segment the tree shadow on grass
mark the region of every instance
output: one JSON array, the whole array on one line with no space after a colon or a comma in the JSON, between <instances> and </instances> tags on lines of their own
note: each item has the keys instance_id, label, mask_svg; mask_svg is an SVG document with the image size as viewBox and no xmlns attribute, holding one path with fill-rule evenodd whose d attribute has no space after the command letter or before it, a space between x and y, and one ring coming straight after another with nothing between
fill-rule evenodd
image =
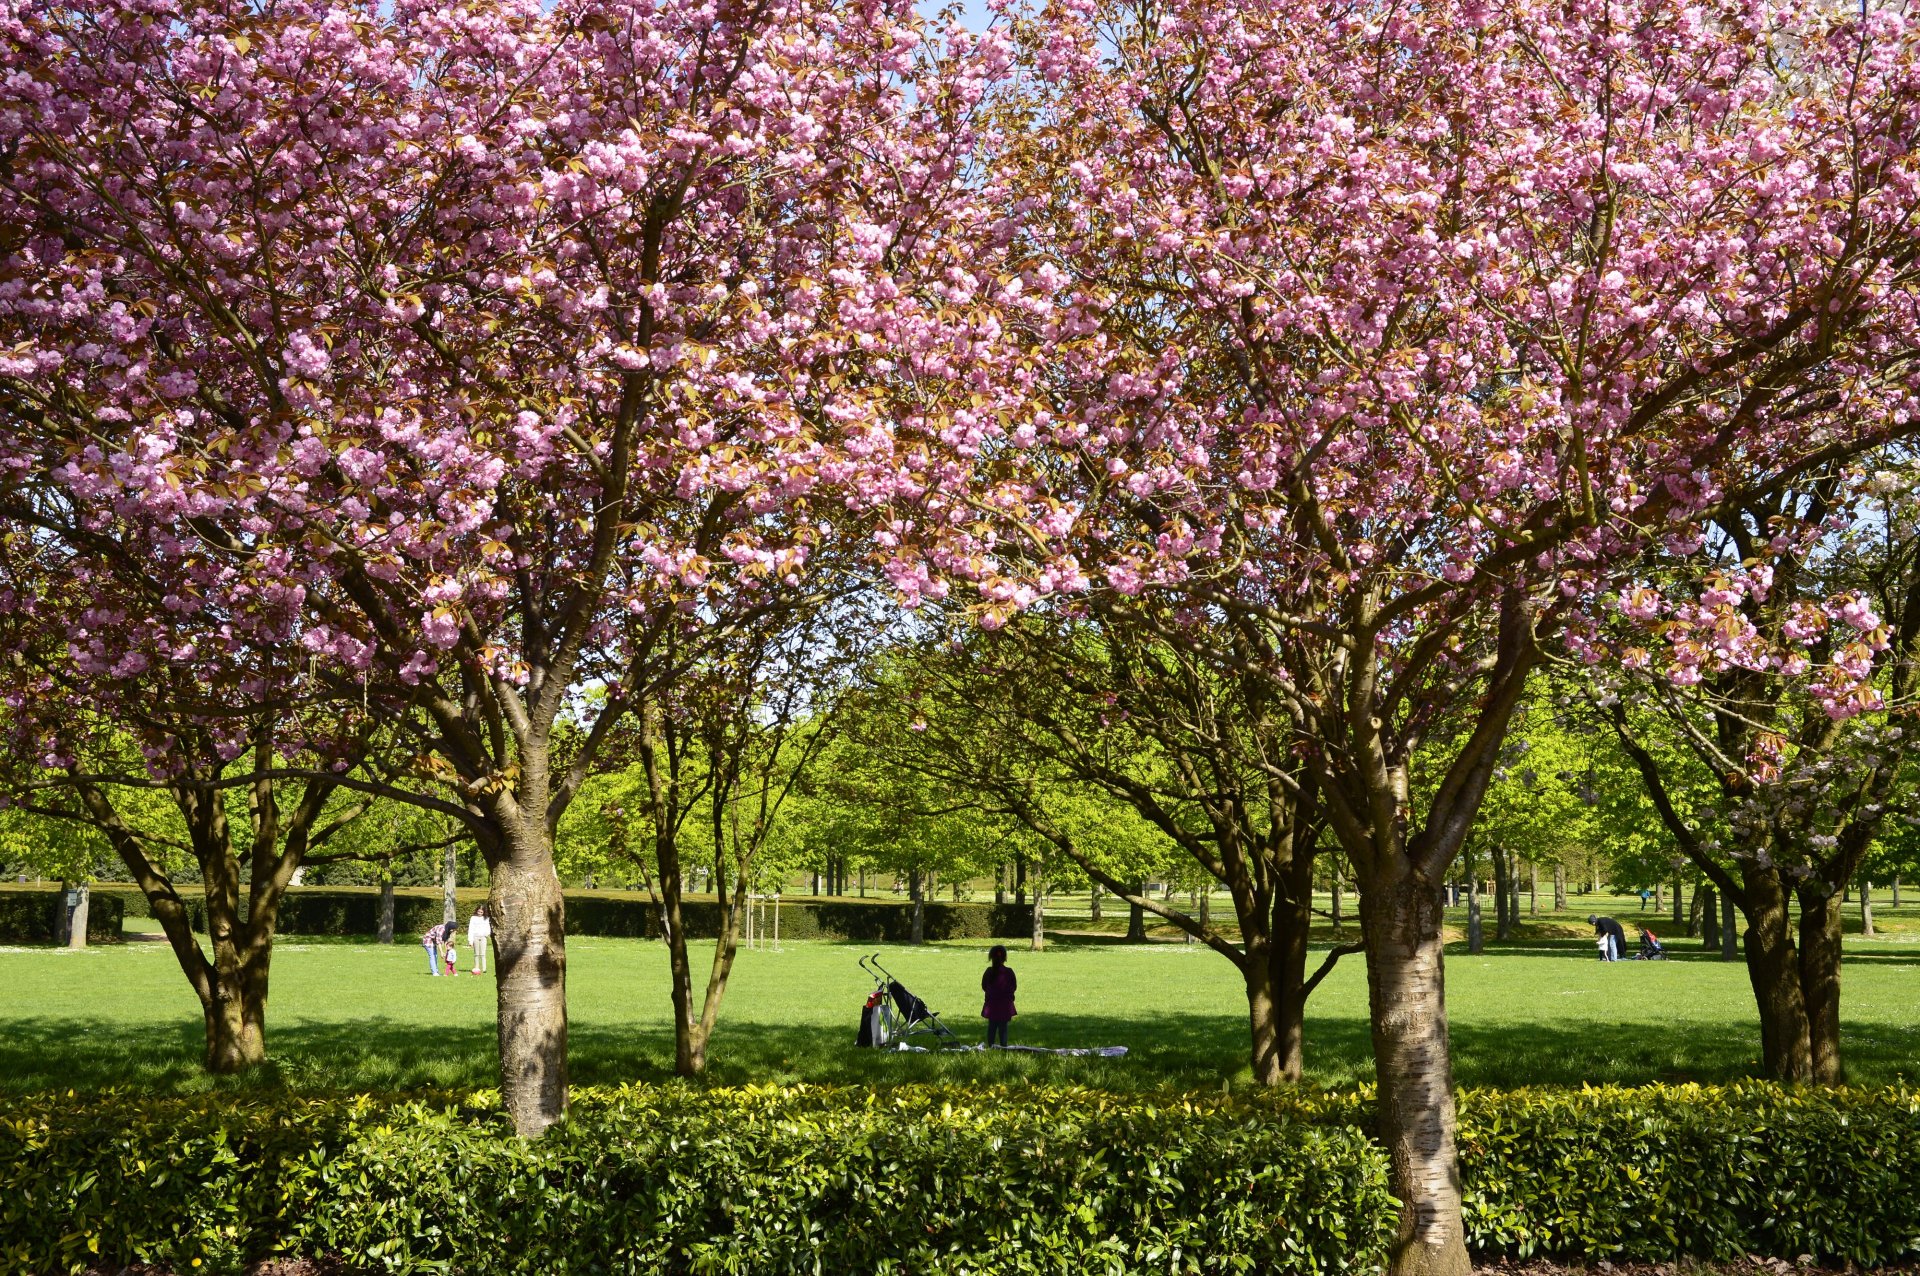
<instances>
[{"instance_id":1,"label":"tree shadow on grass","mask_svg":"<svg viewBox=\"0 0 1920 1276\"><path fill-rule=\"evenodd\" d=\"M16 1093L127 1088L154 1093L400 1091L490 1087L499 1083L495 1037L491 1024L421 1030L393 1018L269 1029L270 1066L242 1078L209 1078L198 1069L202 1040L197 1022L169 1031L129 1028L104 1019L15 1019L0 1042L0 1089ZM1128 1045L1124 1059L1065 1057L994 1051L931 1051L925 1054L864 1050L853 1045L854 1029L721 1021L704 1084L802 1083L863 1085L913 1082L1077 1085L1120 1091L1238 1089L1250 1084L1244 1020L1232 1015L1167 1013L1146 1021L1099 1015L1035 1015L1016 1021L1015 1041L1046 1047ZM1455 1082L1474 1087L1680 1081L1724 1082L1756 1075L1758 1030L1712 1031L1651 1019L1578 1025L1453 1026ZM585 1022L571 1028L570 1072L575 1085L668 1081L674 1049L670 1030ZM1365 1018L1310 1014L1305 1039L1309 1083L1341 1088L1372 1079L1370 1036ZM1849 1024L1844 1035L1850 1078L1857 1084L1911 1083L1920 1073L1920 1028Z\"/></svg>"}]
</instances>

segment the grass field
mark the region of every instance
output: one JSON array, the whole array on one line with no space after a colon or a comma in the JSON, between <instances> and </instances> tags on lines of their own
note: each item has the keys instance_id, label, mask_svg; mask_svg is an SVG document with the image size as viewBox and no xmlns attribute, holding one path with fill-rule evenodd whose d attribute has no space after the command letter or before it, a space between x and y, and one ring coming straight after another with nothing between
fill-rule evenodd
<instances>
[{"instance_id":1,"label":"grass field","mask_svg":"<svg viewBox=\"0 0 1920 1276\"><path fill-rule=\"evenodd\" d=\"M1214 1088L1246 1079L1244 1003L1235 971L1207 949L1167 943L1129 947L1092 938L1056 940L1046 953L1013 952L1022 987L1014 1040L1041 1045L1128 1045L1122 1060L993 1055L895 1055L856 1050L851 1043L868 983L854 962L863 949L819 942L742 953L711 1055L711 1077L723 1082L1041 1079L1122 1088ZM1668 963L1599 964L1585 939L1496 947L1478 958L1450 949L1447 987L1459 1081L1466 1086L1730 1079L1750 1073L1758 1053L1754 1011L1744 969L1684 948ZM419 946L285 941L277 947L268 1029L274 1072L252 1082L304 1090L490 1085L496 1075L491 979L429 979ZM81 951L0 950L0 1087L12 1092L117 1085L181 1092L209 1085L196 1069L201 1037L198 1007L164 943L136 942ZM672 1056L664 948L644 941L578 938L569 943L573 1077L589 1084L664 1077ZM1868 1084L1920 1080L1920 946L1896 917L1888 942L1850 940L1845 975L1845 1047L1851 1080ZM1363 966L1349 957L1308 1007L1307 1066L1312 1081L1341 1086L1371 1075ZM882 958L968 1040L977 1039L982 942L886 949ZM1570 928L1565 918L1542 922L1541 931Z\"/></svg>"}]
</instances>

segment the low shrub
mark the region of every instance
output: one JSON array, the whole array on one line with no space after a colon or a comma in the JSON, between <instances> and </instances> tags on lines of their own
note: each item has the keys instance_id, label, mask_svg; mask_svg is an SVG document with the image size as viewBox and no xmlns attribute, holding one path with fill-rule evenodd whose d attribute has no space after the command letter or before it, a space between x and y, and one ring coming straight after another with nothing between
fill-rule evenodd
<instances>
[{"instance_id":1,"label":"low shrub","mask_svg":"<svg viewBox=\"0 0 1920 1276\"><path fill-rule=\"evenodd\" d=\"M1274 1120L1228 1102L1163 1102L1060 1089L715 1090L634 1087L577 1093L571 1119L535 1143L515 1141L488 1094L460 1103L288 1100L228 1105L210 1099L141 1101L124 1095L0 1105L0 1271L60 1272L139 1261L219 1273L272 1253L333 1254L355 1270L383 1272L1113 1272L1349 1272L1377 1267L1390 1218L1383 1156L1355 1129Z\"/></svg>"},{"instance_id":2,"label":"low shrub","mask_svg":"<svg viewBox=\"0 0 1920 1276\"><path fill-rule=\"evenodd\" d=\"M58 932L59 914L63 906L62 889L0 889L0 943L53 943ZM87 933L90 942L116 942L122 937L123 901L117 894L96 890L89 891Z\"/></svg>"},{"instance_id":3,"label":"low shrub","mask_svg":"<svg viewBox=\"0 0 1920 1276\"><path fill-rule=\"evenodd\" d=\"M1724 1259L1755 1253L1791 1259L1803 1254L1870 1265L1920 1255L1920 1096L1902 1091L1864 1092L1754 1084L1467 1092L1461 1106L1459 1135L1469 1243L1480 1251L1519 1256L1570 1254L1661 1260L1679 1255Z\"/></svg>"},{"instance_id":4,"label":"low shrub","mask_svg":"<svg viewBox=\"0 0 1920 1276\"><path fill-rule=\"evenodd\" d=\"M68 1273L138 1261L219 1273L272 1254L336 1255L353 1271L386 1272L1326 1272L1369 1271L1379 1262L1393 1219L1383 1152L1368 1138L1366 1094L1139 1096L1047 1087L702 1088L671 1086L575 1090L571 1118L537 1143L514 1140L491 1092L429 1100L361 1096L156 1099L117 1094L0 1098L0 1272ZM1482 1254L1725 1258L1752 1253L1876 1264L1920 1257L1920 1098L1907 1091L1796 1090L1759 1084L1466 1093L1461 1109L1460 1141L1469 1245Z\"/></svg>"}]
</instances>

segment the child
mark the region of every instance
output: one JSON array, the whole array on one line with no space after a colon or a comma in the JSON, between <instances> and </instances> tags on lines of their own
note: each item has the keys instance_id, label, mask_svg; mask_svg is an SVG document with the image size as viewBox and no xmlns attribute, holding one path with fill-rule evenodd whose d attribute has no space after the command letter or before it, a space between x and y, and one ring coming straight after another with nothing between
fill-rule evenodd
<instances>
[{"instance_id":1,"label":"child","mask_svg":"<svg viewBox=\"0 0 1920 1276\"><path fill-rule=\"evenodd\" d=\"M445 927L445 972L448 977L457 977L457 935L451 923Z\"/></svg>"},{"instance_id":2,"label":"child","mask_svg":"<svg viewBox=\"0 0 1920 1276\"><path fill-rule=\"evenodd\" d=\"M989 966L982 976L981 986L985 995L982 1017L988 1021L987 1046L1007 1047L1009 1022L1018 1013L1015 1007L1016 975L1006 964L1007 953L1004 945L994 945L989 953Z\"/></svg>"}]
</instances>

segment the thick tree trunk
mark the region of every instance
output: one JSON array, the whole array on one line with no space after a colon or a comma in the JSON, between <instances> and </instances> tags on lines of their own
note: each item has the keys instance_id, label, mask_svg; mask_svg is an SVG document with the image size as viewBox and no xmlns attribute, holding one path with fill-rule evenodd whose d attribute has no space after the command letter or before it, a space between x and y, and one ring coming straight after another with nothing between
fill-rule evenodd
<instances>
[{"instance_id":1,"label":"thick tree trunk","mask_svg":"<svg viewBox=\"0 0 1920 1276\"><path fill-rule=\"evenodd\" d=\"M1146 942L1144 910L1139 904L1130 904L1128 931L1126 935L1126 941L1132 943L1142 943ZM1144 895L1146 887L1143 881L1136 886L1135 895Z\"/></svg>"},{"instance_id":2,"label":"thick tree trunk","mask_svg":"<svg viewBox=\"0 0 1920 1276\"><path fill-rule=\"evenodd\" d=\"M1437 891L1407 873L1392 881L1366 883L1359 902L1365 937L1373 1040L1380 1102L1379 1135L1390 1157L1393 1189L1401 1204L1389 1271L1395 1276L1467 1276L1471 1269L1462 1234L1461 1191L1455 1143L1456 1123L1444 989L1440 906Z\"/></svg>"},{"instance_id":3,"label":"thick tree trunk","mask_svg":"<svg viewBox=\"0 0 1920 1276\"><path fill-rule=\"evenodd\" d=\"M394 886L391 880L383 880L380 885L377 939L380 944L392 944L394 940L395 912L394 901Z\"/></svg>"},{"instance_id":4,"label":"thick tree trunk","mask_svg":"<svg viewBox=\"0 0 1920 1276\"><path fill-rule=\"evenodd\" d=\"M271 947L265 944L243 951L230 942L215 941L207 995L202 998L206 1037L204 1067L215 1074L236 1074L266 1062L265 1028Z\"/></svg>"},{"instance_id":5,"label":"thick tree trunk","mask_svg":"<svg viewBox=\"0 0 1920 1276\"><path fill-rule=\"evenodd\" d=\"M1842 938L1841 907L1832 895L1805 891L1800 893L1799 974L1807 1024L1811 1079L1821 1085L1837 1085L1842 1079L1840 1023Z\"/></svg>"},{"instance_id":6,"label":"thick tree trunk","mask_svg":"<svg viewBox=\"0 0 1920 1276\"><path fill-rule=\"evenodd\" d=\"M1720 931L1720 954L1723 961L1733 962L1739 959L1739 948L1736 904L1733 895L1729 892L1722 892L1720 899L1721 918Z\"/></svg>"},{"instance_id":7,"label":"thick tree trunk","mask_svg":"<svg viewBox=\"0 0 1920 1276\"><path fill-rule=\"evenodd\" d=\"M1564 866L1556 864L1553 870L1553 908L1556 913L1565 912L1567 908L1567 901L1566 880Z\"/></svg>"},{"instance_id":8,"label":"thick tree trunk","mask_svg":"<svg viewBox=\"0 0 1920 1276\"><path fill-rule=\"evenodd\" d=\"M1876 934L1872 900L1873 882L1869 879L1863 879L1860 895L1860 911L1863 937L1871 937Z\"/></svg>"},{"instance_id":9,"label":"thick tree trunk","mask_svg":"<svg viewBox=\"0 0 1920 1276\"><path fill-rule=\"evenodd\" d=\"M1802 990L1800 964L1789 922L1786 896L1775 874L1755 867L1745 872L1745 899L1748 927L1745 937L1746 961L1760 1016L1763 1067L1769 1076L1780 1081L1803 1082L1812 1080L1813 1073L1807 1011Z\"/></svg>"},{"instance_id":10,"label":"thick tree trunk","mask_svg":"<svg viewBox=\"0 0 1920 1276\"><path fill-rule=\"evenodd\" d=\"M1695 891L1696 911L1699 915L1699 928L1693 932L1703 938L1703 947L1709 951L1719 950L1721 943L1721 922L1718 895L1714 887L1703 882Z\"/></svg>"},{"instance_id":11,"label":"thick tree trunk","mask_svg":"<svg viewBox=\"0 0 1920 1276\"><path fill-rule=\"evenodd\" d=\"M534 815L507 855L492 867L489 901L496 961L497 1016L503 1103L519 1136L536 1137L565 1116L568 1102L566 972L564 902L542 819ZM682 938L676 915L673 928L675 939ZM669 892L677 905L678 889Z\"/></svg>"},{"instance_id":12,"label":"thick tree trunk","mask_svg":"<svg viewBox=\"0 0 1920 1276\"><path fill-rule=\"evenodd\" d=\"M1090 915L1090 922L1097 924L1102 920L1102 888L1097 881L1091 884L1089 905Z\"/></svg>"},{"instance_id":13,"label":"thick tree trunk","mask_svg":"<svg viewBox=\"0 0 1920 1276\"><path fill-rule=\"evenodd\" d=\"M1898 909L1901 905L1901 876L1897 873L1891 878L1891 907Z\"/></svg>"}]
</instances>

